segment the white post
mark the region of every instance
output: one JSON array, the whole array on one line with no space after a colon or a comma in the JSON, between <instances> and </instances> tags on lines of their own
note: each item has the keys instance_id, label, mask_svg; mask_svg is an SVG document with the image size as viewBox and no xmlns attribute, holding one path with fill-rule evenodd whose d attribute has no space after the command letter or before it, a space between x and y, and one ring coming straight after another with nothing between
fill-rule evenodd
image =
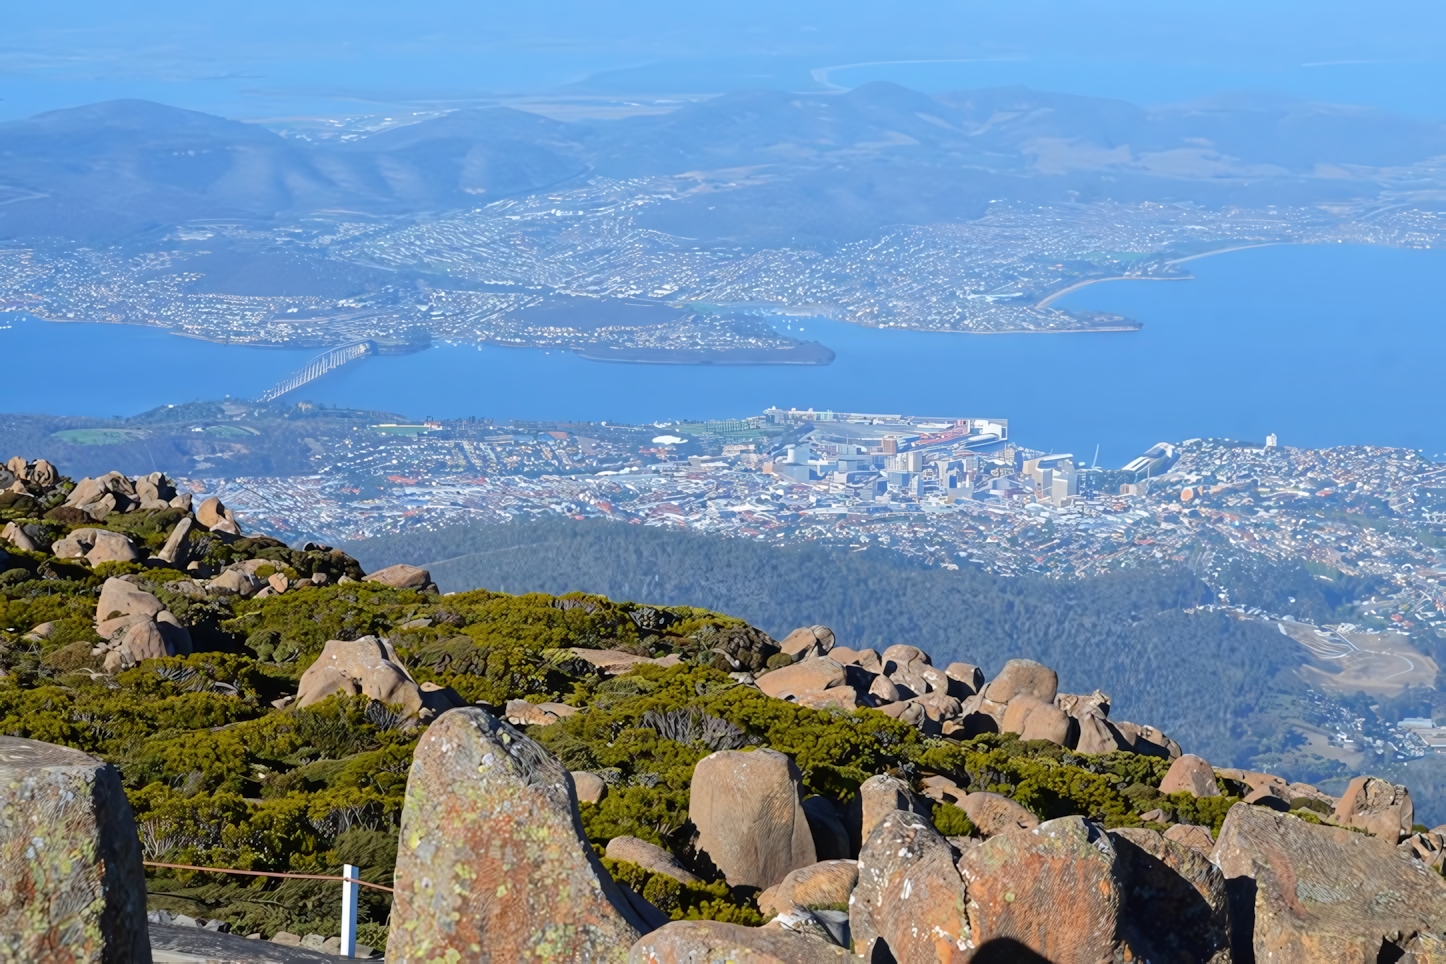
<instances>
[{"instance_id":1,"label":"white post","mask_svg":"<svg viewBox=\"0 0 1446 964\"><path fill-rule=\"evenodd\" d=\"M359 893L359 870L355 865L345 864L343 871L343 884L340 956L354 959L356 952L356 934L358 915Z\"/></svg>"}]
</instances>

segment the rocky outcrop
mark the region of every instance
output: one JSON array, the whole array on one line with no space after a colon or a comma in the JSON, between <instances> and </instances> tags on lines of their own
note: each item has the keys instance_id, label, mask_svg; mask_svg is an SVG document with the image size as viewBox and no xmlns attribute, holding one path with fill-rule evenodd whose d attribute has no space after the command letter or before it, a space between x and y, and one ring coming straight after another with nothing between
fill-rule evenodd
<instances>
[{"instance_id":1,"label":"rocky outcrop","mask_svg":"<svg viewBox=\"0 0 1446 964\"><path fill-rule=\"evenodd\" d=\"M1446 880L1420 862L1402 858L1395 850L1395 840L1307 822L1295 816L1241 803L1231 808L1222 827L1212 858L1227 879L1230 896L1235 959L1297 964L1398 959L1415 933L1441 934L1446 927Z\"/></svg>"},{"instance_id":2,"label":"rocky outcrop","mask_svg":"<svg viewBox=\"0 0 1446 964\"><path fill-rule=\"evenodd\" d=\"M891 775L881 774L870 777L864 781L849 806L848 817L848 830L851 838L853 852L857 853L879 823L887 816L897 810L918 812L923 809L907 783Z\"/></svg>"},{"instance_id":3,"label":"rocky outcrop","mask_svg":"<svg viewBox=\"0 0 1446 964\"><path fill-rule=\"evenodd\" d=\"M415 750L402 816L387 958L400 964L448 960L524 961L533 960L623 961L648 925L594 857L583 833L568 772L539 745L478 707L448 711L432 723Z\"/></svg>"},{"instance_id":4,"label":"rocky outcrop","mask_svg":"<svg viewBox=\"0 0 1446 964\"><path fill-rule=\"evenodd\" d=\"M832 630L825 626L817 625L796 629L778 643L780 652L791 657L796 662L806 659L827 655L834 645L835 637Z\"/></svg>"},{"instance_id":5,"label":"rocky outcrop","mask_svg":"<svg viewBox=\"0 0 1446 964\"><path fill-rule=\"evenodd\" d=\"M110 964L148 964L152 959L147 931L145 886L140 845L131 809L115 768L78 751L35 741L0 736L0 959L18 962L106 962Z\"/></svg>"},{"instance_id":6,"label":"rocky outcrop","mask_svg":"<svg viewBox=\"0 0 1446 964\"><path fill-rule=\"evenodd\" d=\"M73 530L64 538L54 543L51 551L57 558L68 559L83 558L94 566L104 562L133 562L141 559L141 554L130 538L124 534L103 529L86 527Z\"/></svg>"},{"instance_id":7,"label":"rocky outcrop","mask_svg":"<svg viewBox=\"0 0 1446 964\"><path fill-rule=\"evenodd\" d=\"M1204 853L1148 829L1120 829L1109 832L1118 858L1116 871L1123 881L1121 927L1125 942L1147 961L1192 961L1201 964L1231 964L1228 898L1225 877Z\"/></svg>"},{"instance_id":8,"label":"rocky outcrop","mask_svg":"<svg viewBox=\"0 0 1446 964\"><path fill-rule=\"evenodd\" d=\"M1334 821L1343 826L1357 828L1394 844L1410 834L1414 823L1414 808L1407 788L1374 777L1360 776L1352 780L1340 797L1333 814Z\"/></svg>"},{"instance_id":9,"label":"rocky outcrop","mask_svg":"<svg viewBox=\"0 0 1446 964\"><path fill-rule=\"evenodd\" d=\"M766 917L787 913L792 909L809 910L847 904L858 880L858 863L852 858L822 861L791 872L780 883L759 894L758 905Z\"/></svg>"},{"instance_id":10,"label":"rocky outcrop","mask_svg":"<svg viewBox=\"0 0 1446 964\"><path fill-rule=\"evenodd\" d=\"M1215 772L1205 760L1195 755L1185 754L1174 760L1158 788L1161 794L1169 794L1184 791L1196 797L1220 796L1220 792L1216 781Z\"/></svg>"},{"instance_id":11,"label":"rocky outcrop","mask_svg":"<svg viewBox=\"0 0 1446 964\"><path fill-rule=\"evenodd\" d=\"M846 676L843 666L828 657L817 657L804 660L760 675L756 681L760 690L772 697L797 701L800 694L846 685Z\"/></svg>"},{"instance_id":12,"label":"rocky outcrop","mask_svg":"<svg viewBox=\"0 0 1446 964\"><path fill-rule=\"evenodd\" d=\"M1123 932L1121 920L1123 882L1116 866L1118 858L1109 836L1081 817L1067 817L1041 823L1032 833L1002 833L964 852L958 865L967 889L968 917L977 946L998 942L1019 946L1055 964L1095 964L1102 961L1145 960Z\"/></svg>"},{"instance_id":13,"label":"rocky outcrop","mask_svg":"<svg viewBox=\"0 0 1446 964\"><path fill-rule=\"evenodd\" d=\"M709 920L671 922L637 941L626 956L628 964L768 964L840 964L852 959L846 948L775 928L755 928Z\"/></svg>"},{"instance_id":14,"label":"rocky outcrop","mask_svg":"<svg viewBox=\"0 0 1446 964\"><path fill-rule=\"evenodd\" d=\"M1027 694L1047 703L1053 703L1057 692L1058 680L1056 672L1035 661L1026 659L1012 659L1007 662L998 676L987 685L983 692L985 698L995 704L1006 704L1018 696Z\"/></svg>"},{"instance_id":15,"label":"rocky outcrop","mask_svg":"<svg viewBox=\"0 0 1446 964\"><path fill-rule=\"evenodd\" d=\"M96 612L96 631L106 640L92 649L93 654L103 656L104 671L112 674L135 665L143 660L190 654L193 648L190 633L156 596L141 589L129 581L131 577L109 578L103 585Z\"/></svg>"},{"instance_id":16,"label":"rocky outcrop","mask_svg":"<svg viewBox=\"0 0 1446 964\"><path fill-rule=\"evenodd\" d=\"M397 656L390 642L369 635L354 640L331 640L326 643L321 654L302 675L296 700L297 707L307 707L334 694L361 695L381 702L400 706L408 718L427 719L465 703L451 688L419 686Z\"/></svg>"},{"instance_id":17,"label":"rocky outcrop","mask_svg":"<svg viewBox=\"0 0 1446 964\"><path fill-rule=\"evenodd\" d=\"M663 874L683 883L697 883L701 880L681 864L673 854L656 845L632 836L619 836L609 841L606 848L606 855L609 859L629 862L653 873Z\"/></svg>"},{"instance_id":18,"label":"rocky outcrop","mask_svg":"<svg viewBox=\"0 0 1446 964\"><path fill-rule=\"evenodd\" d=\"M581 648L574 648L570 650L573 655L590 663L608 675L620 675L631 671L639 665L646 664L668 667L681 664L681 660L675 653L665 657L655 658L642 656L617 650L605 649L600 650Z\"/></svg>"},{"instance_id":19,"label":"rocky outcrop","mask_svg":"<svg viewBox=\"0 0 1446 964\"><path fill-rule=\"evenodd\" d=\"M992 792L979 791L966 794L958 804L981 834L987 837L1012 831L1033 829L1039 825L1039 820L1033 813L1009 798Z\"/></svg>"},{"instance_id":20,"label":"rocky outcrop","mask_svg":"<svg viewBox=\"0 0 1446 964\"><path fill-rule=\"evenodd\" d=\"M858 884L850 900L850 926L856 952L867 961L930 962L966 962L971 958L971 929L966 910L965 886L955 865L954 850L923 816L896 810L884 816L863 845L858 860Z\"/></svg>"},{"instance_id":21,"label":"rocky outcrop","mask_svg":"<svg viewBox=\"0 0 1446 964\"><path fill-rule=\"evenodd\" d=\"M696 849L710 859L730 885L764 889L780 882L791 871L817 862L809 825L802 807L799 770L786 755L767 748L754 751L718 751L697 762L690 790L689 815L698 831Z\"/></svg>"},{"instance_id":22,"label":"rocky outcrop","mask_svg":"<svg viewBox=\"0 0 1446 964\"><path fill-rule=\"evenodd\" d=\"M405 589L425 589L433 584L428 570L407 565L398 564L367 574L365 578L366 582L376 582L392 588Z\"/></svg>"}]
</instances>

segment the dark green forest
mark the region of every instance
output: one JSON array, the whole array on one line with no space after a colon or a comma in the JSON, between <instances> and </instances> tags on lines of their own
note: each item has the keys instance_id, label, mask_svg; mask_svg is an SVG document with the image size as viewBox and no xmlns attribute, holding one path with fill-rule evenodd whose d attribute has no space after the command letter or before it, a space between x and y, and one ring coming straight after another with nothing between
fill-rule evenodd
<instances>
[{"instance_id":1,"label":"dark green forest","mask_svg":"<svg viewBox=\"0 0 1446 964\"><path fill-rule=\"evenodd\" d=\"M837 631L841 645L881 649L896 642L916 645L930 652L937 663L963 659L995 674L1009 657L1032 657L1058 670L1062 691L1104 690L1114 698L1113 717L1160 726L1186 748L1220 765L1248 765L1255 757L1280 755L1291 738L1281 718L1282 705L1305 688L1290 670L1301 661L1298 648L1268 626L1216 612L1184 612L1215 599L1215 591L1184 568L1133 570L1085 580L1000 577L976 571L927 568L889 550L854 552L821 545L774 546L615 523L541 520L508 525L450 529L367 540L346 547L367 567L398 561L427 566L445 592L481 587L496 591L587 592L659 604L700 606L737 616L779 638L796 626L823 623ZM1298 581L1288 573L1279 581L1288 588Z\"/></svg>"}]
</instances>

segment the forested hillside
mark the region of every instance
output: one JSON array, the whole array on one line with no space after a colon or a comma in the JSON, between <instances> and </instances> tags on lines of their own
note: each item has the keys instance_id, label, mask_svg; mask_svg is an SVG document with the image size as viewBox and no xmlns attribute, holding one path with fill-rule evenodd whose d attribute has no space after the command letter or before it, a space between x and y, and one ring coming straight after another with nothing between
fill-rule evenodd
<instances>
[{"instance_id":1,"label":"forested hillside","mask_svg":"<svg viewBox=\"0 0 1446 964\"><path fill-rule=\"evenodd\" d=\"M1291 671L1301 658L1293 644L1264 625L1221 614L1183 611L1214 599L1214 591L1184 569L1132 571L1084 581L998 577L974 571L925 568L887 551L850 552L827 547L781 547L610 523L540 521L412 534L353 543L347 549L368 566L397 561L427 566L445 592L484 586L495 591L592 592L618 599L704 606L742 618L778 636L801 624L831 625L844 645L882 649L895 642L917 645L945 659L975 662L991 675L1013 656L1031 657L1058 669L1061 687L1069 691L1107 690L1124 717L1155 720L1192 752L1235 766L1281 750L1289 735L1279 715L1280 702L1305 689Z\"/></svg>"}]
</instances>

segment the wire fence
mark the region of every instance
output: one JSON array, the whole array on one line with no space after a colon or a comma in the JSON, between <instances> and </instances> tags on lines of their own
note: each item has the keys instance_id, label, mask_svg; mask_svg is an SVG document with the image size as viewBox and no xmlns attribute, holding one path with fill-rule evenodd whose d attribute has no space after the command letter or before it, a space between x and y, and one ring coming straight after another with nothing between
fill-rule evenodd
<instances>
[{"instance_id":1,"label":"wire fence","mask_svg":"<svg viewBox=\"0 0 1446 964\"><path fill-rule=\"evenodd\" d=\"M333 881L353 884L394 894L394 888L379 884L368 882L355 877L328 875L257 871L187 865L147 861L143 861L143 866L160 868L263 877Z\"/></svg>"}]
</instances>

